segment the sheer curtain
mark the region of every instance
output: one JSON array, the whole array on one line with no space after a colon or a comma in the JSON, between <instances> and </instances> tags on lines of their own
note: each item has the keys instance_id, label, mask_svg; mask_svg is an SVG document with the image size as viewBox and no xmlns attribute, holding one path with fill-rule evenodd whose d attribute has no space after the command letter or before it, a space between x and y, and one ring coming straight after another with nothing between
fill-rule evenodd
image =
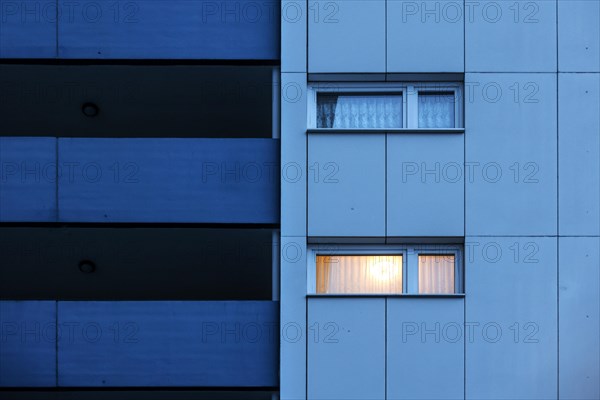
<instances>
[{"instance_id":1,"label":"sheer curtain","mask_svg":"<svg viewBox=\"0 0 600 400\"><path fill-rule=\"evenodd\" d=\"M336 256L317 256L317 293L322 294L365 293L382 293L393 294L402 293L402 255L361 256L346 255Z\"/></svg>"},{"instance_id":2,"label":"sheer curtain","mask_svg":"<svg viewBox=\"0 0 600 400\"><path fill-rule=\"evenodd\" d=\"M419 255L419 273L418 277L419 293L433 293L437 294L454 293L455 289L454 275L455 269L455 262L454 255Z\"/></svg>"},{"instance_id":3,"label":"sheer curtain","mask_svg":"<svg viewBox=\"0 0 600 400\"><path fill-rule=\"evenodd\" d=\"M454 94L450 92L446 93L433 93L419 92L418 99L418 105L419 109L418 114L419 119L418 124L419 128L454 128L455 126L454 112L455 106L455 101Z\"/></svg>"},{"instance_id":4,"label":"sheer curtain","mask_svg":"<svg viewBox=\"0 0 600 400\"><path fill-rule=\"evenodd\" d=\"M375 96L363 95L327 95L319 95L317 101L317 128L362 128L366 129L373 128L402 128L402 95L396 95Z\"/></svg>"}]
</instances>

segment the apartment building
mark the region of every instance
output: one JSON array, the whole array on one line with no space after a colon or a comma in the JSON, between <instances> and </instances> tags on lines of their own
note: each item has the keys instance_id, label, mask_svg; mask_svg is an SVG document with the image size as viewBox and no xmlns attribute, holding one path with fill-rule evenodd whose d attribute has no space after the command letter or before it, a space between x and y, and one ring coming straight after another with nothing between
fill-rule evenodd
<instances>
[{"instance_id":1,"label":"apartment building","mask_svg":"<svg viewBox=\"0 0 600 400\"><path fill-rule=\"evenodd\" d=\"M261 2L251 0L90 2L1 1L0 26L0 322L0 398L91 398L346 400L353 399L600 399L600 0L474 1L337 0Z\"/></svg>"}]
</instances>

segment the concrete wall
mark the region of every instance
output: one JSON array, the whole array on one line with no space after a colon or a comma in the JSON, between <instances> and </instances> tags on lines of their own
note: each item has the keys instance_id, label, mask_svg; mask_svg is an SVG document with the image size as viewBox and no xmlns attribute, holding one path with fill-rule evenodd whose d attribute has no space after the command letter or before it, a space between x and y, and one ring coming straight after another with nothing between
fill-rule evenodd
<instances>
[{"instance_id":1,"label":"concrete wall","mask_svg":"<svg viewBox=\"0 0 600 400\"><path fill-rule=\"evenodd\" d=\"M437 74L452 72L464 80L464 132L453 136L422 133L306 133L306 100L298 95L293 103L283 84L282 163L297 162L304 178L296 183L282 181L282 229L299 255L293 263L282 253L282 321L297 322L299 327L322 320L340 325L340 343L314 343L310 324L296 342L282 341L281 398L403 398L530 399L594 399L600 397L599 297L600 243L600 104L600 2L563 0L471 3L447 1L412 2L391 0L366 2L310 2L307 9L284 1L282 5L282 74L291 87L304 94L308 73L320 80L382 81L396 79L428 79ZM464 349L449 349L444 361L453 360L457 369L464 368L464 374L443 374L449 385L446 394L434 393L409 378L428 380L432 365L420 360L440 348L433 340L418 344L404 363L387 361L388 374L397 372L404 387L386 387L377 371L387 363L375 360L382 346L393 352L394 341L381 341L382 298L325 299L310 297L306 308L306 269L315 263L304 259L307 242L336 249L336 243L451 240L454 236L464 241L465 277L464 310L452 318L464 327ZM442 179L403 181L400 167L404 161L461 165L463 174L457 183ZM427 321L449 322L420 300L397 298L387 300L387 317L393 311ZM337 179L327 184L313 175L316 164L335 163ZM373 357L356 357L350 352L371 348ZM352 383L363 380L365 392L352 389ZM455 299L438 298L441 307L450 306ZM387 333L398 327L388 319ZM361 322L372 328L363 333Z\"/></svg>"}]
</instances>

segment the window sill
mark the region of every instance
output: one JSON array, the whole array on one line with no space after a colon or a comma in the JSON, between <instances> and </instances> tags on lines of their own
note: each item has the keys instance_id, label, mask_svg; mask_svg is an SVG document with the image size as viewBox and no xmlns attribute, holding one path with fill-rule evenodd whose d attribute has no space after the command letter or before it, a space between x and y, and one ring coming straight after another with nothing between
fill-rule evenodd
<instances>
[{"instance_id":1,"label":"window sill","mask_svg":"<svg viewBox=\"0 0 600 400\"><path fill-rule=\"evenodd\" d=\"M463 134L466 130L463 128L409 128L387 129L340 129L318 128L311 128L306 130L308 134L333 134L356 133L364 134L365 133L381 133L414 134Z\"/></svg>"},{"instance_id":2,"label":"window sill","mask_svg":"<svg viewBox=\"0 0 600 400\"><path fill-rule=\"evenodd\" d=\"M419 294L403 293L401 294L307 294L306 297L309 298L465 298L465 293L443 294Z\"/></svg>"}]
</instances>

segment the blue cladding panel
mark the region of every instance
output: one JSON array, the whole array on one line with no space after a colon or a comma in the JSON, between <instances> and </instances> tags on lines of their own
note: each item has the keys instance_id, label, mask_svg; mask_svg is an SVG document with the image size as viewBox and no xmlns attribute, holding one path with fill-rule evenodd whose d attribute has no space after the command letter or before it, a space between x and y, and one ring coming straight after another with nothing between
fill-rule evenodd
<instances>
[{"instance_id":1,"label":"blue cladding panel","mask_svg":"<svg viewBox=\"0 0 600 400\"><path fill-rule=\"evenodd\" d=\"M329 298L311 298L308 303L308 325L307 329L308 353L308 400L352 400L356 399L367 400L385 399L385 298L343 298L339 299Z\"/></svg>"},{"instance_id":2,"label":"blue cladding panel","mask_svg":"<svg viewBox=\"0 0 600 400\"><path fill-rule=\"evenodd\" d=\"M510 74L468 74L465 84L466 150L465 158L466 188L466 235L557 235L557 161L556 74Z\"/></svg>"},{"instance_id":3,"label":"blue cladding panel","mask_svg":"<svg viewBox=\"0 0 600 400\"><path fill-rule=\"evenodd\" d=\"M0 387L50 387L56 385L56 303L52 301L0 301Z\"/></svg>"},{"instance_id":4,"label":"blue cladding panel","mask_svg":"<svg viewBox=\"0 0 600 400\"><path fill-rule=\"evenodd\" d=\"M387 399L442 399L464 399L464 298L425 298L421 299L409 298L398 299L390 298L387 305Z\"/></svg>"},{"instance_id":5,"label":"blue cladding panel","mask_svg":"<svg viewBox=\"0 0 600 400\"><path fill-rule=\"evenodd\" d=\"M557 239L546 237L479 238L471 237L466 239L465 247L466 259L466 312L465 317L467 338L466 351L466 399L557 399L557 369L558 365L557 340Z\"/></svg>"},{"instance_id":6,"label":"blue cladding panel","mask_svg":"<svg viewBox=\"0 0 600 400\"><path fill-rule=\"evenodd\" d=\"M0 58L56 58L56 32L57 12L56 1L40 1L26 0L22 1L0 0Z\"/></svg>"},{"instance_id":7,"label":"blue cladding panel","mask_svg":"<svg viewBox=\"0 0 600 400\"><path fill-rule=\"evenodd\" d=\"M559 71L578 72L600 72L600 0L558 0L558 39Z\"/></svg>"},{"instance_id":8,"label":"blue cladding panel","mask_svg":"<svg viewBox=\"0 0 600 400\"><path fill-rule=\"evenodd\" d=\"M132 2L117 2L105 0L73 6L74 2L59 0L59 7L65 10L74 9L71 21L59 24L59 58L115 58L140 59L149 58L202 59L279 59L280 17L280 3L272 1L258 2L251 0L232 0L220 1L198 0L144 0Z\"/></svg>"},{"instance_id":9,"label":"blue cladding panel","mask_svg":"<svg viewBox=\"0 0 600 400\"><path fill-rule=\"evenodd\" d=\"M80 222L191 222L214 223L279 223L279 141L270 139L59 139L59 155L62 171L59 181L59 221Z\"/></svg>"},{"instance_id":10,"label":"blue cladding panel","mask_svg":"<svg viewBox=\"0 0 600 400\"><path fill-rule=\"evenodd\" d=\"M465 2L466 6L465 16L466 70L470 72L547 72L556 71L556 44L557 40L556 27L556 0L522 0L520 1L487 1Z\"/></svg>"},{"instance_id":11,"label":"blue cladding panel","mask_svg":"<svg viewBox=\"0 0 600 400\"><path fill-rule=\"evenodd\" d=\"M274 387L278 385L278 330L279 324L278 303L269 301L211 302L59 302L59 326L71 326L72 335L62 335L59 341L59 386L92 386L96 387L125 386L153 386Z\"/></svg>"},{"instance_id":12,"label":"blue cladding panel","mask_svg":"<svg viewBox=\"0 0 600 400\"><path fill-rule=\"evenodd\" d=\"M600 293L600 238L570 238L559 238L559 278L559 310L560 314L559 341L560 399L600 399Z\"/></svg>"},{"instance_id":13,"label":"blue cladding panel","mask_svg":"<svg viewBox=\"0 0 600 400\"><path fill-rule=\"evenodd\" d=\"M598 112L600 108L600 77L596 74L561 74L559 76L559 186L559 231L561 235L600 235L600 176L600 117Z\"/></svg>"},{"instance_id":14,"label":"blue cladding panel","mask_svg":"<svg viewBox=\"0 0 600 400\"><path fill-rule=\"evenodd\" d=\"M0 222L54 222L56 218L56 138L6 137L0 137Z\"/></svg>"},{"instance_id":15,"label":"blue cladding panel","mask_svg":"<svg viewBox=\"0 0 600 400\"><path fill-rule=\"evenodd\" d=\"M385 134L314 134L309 137L308 194L308 236L385 236Z\"/></svg>"},{"instance_id":16,"label":"blue cladding panel","mask_svg":"<svg viewBox=\"0 0 600 400\"><path fill-rule=\"evenodd\" d=\"M386 64L385 32L386 20L385 8L386 4L384 0L355 0L351 1L343 0L318 0L309 2L308 31L309 48L308 61L309 73L323 72L385 72Z\"/></svg>"},{"instance_id":17,"label":"blue cladding panel","mask_svg":"<svg viewBox=\"0 0 600 400\"><path fill-rule=\"evenodd\" d=\"M454 0L428 1L421 1L387 0L387 72L464 72L464 31L463 4Z\"/></svg>"},{"instance_id":18,"label":"blue cladding panel","mask_svg":"<svg viewBox=\"0 0 600 400\"><path fill-rule=\"evenodd\" d=\"M389 134L387 140L387 236L464 236L464 135L452 135L448 134L438 135L427 134L415 135L401 135Z\"/></svg>"}]
</instances>

